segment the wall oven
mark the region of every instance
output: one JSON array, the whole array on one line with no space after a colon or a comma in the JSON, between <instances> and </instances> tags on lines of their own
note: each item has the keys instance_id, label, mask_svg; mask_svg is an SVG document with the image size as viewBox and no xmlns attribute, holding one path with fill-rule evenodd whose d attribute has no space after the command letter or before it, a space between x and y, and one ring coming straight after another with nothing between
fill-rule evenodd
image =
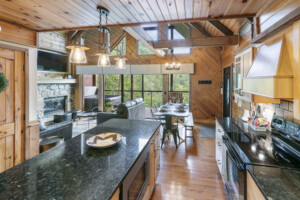
<instances>
[{"instance_id":1,"label":"wall oven","mask_svg":"<svg viewBox=\"0 0 300 200\"><path fill-rule=\"evenodd\" d=\"M245 168L243 163L237 152L235 150L228 138L224 135L223 140L223 141L226 147L225 148L225 152L223 152L224 160L223 168L225 183L225 188L227 193L226 195L226 199L235 200L244 200L245 196Z\"/></svg>"},{"instance_id":2,"label":"wall oven","mask_svg":"<svg viewBox=\"0 0 300 200\"><path fill-rule=\"evenodd\" d=\"M142 199L146 191L147 186L149 181L149 144L148 144L143 152L134 165L131 169L130 171L123 182L122 188L122 192L121 197L122 195L122 200L137 200Z\"/></svg>"}]
</instances>

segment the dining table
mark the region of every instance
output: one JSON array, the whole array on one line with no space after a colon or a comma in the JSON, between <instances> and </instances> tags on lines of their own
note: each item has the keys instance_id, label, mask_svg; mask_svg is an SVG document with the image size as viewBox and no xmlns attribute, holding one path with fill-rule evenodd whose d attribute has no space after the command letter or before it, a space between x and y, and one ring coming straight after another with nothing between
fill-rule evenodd
<instances>
[{"instance_id":1,"label":"dining table","mask_svg":"<svg viewBox=\"0 0 300 200\"><path fill-rule=\"evenodd\" d=\"M188 117L190 113L189 109L189 105L187 104L177 103L173 103L169 102L159 107L157 111L153 113L154 116L159 117L165 116L168 115L177 118L177 126L178 124L178 118L183 118ZM184 106L185 109L183 110L179 110L180 105L181 106ZM185 140L178 134L178 138L183 141ZM166 120L168 119L170 118L166 118Z\"/></svg>"}]
</instances>

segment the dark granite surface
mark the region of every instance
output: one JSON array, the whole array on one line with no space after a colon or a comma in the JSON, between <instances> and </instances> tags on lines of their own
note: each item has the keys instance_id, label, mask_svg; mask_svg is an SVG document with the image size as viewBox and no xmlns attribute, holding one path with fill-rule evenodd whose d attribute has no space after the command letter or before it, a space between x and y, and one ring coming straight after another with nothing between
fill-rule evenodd
<instances>
[{"instance_id":1,"label":"dark granite surface","mask_svg":"<svg viewBox=\"0 0 300 200\"><path fill-rule=\"evenodd\" d=\"M291 165L273 156L273 153L269 151L269 144L271 141L272 133L268 130L264 132L252 130L249 126L240 119L226 118L221 117L216 119L222 126L224 130L234 144L235 148L246 165L248 171L250 171L254 179L266 197L271 200L279 200L286 199L293 200L300 199L300 169L288 169L291 168L300 167ZM270 165L268 166L256 166L258 165ZM271 165L278 166L273 168ZM238 129L234 126L237 125ZM289 168L283 168L288 166Z\"/></svg>"},{"instance_id":2,"label":"dark granite surface","mask_svg":"<svg viewBox=\"0 0 300 200\"><path fill-rule=\"evenodd\" d=\"M256 182L261 188L263 192L264 192L268 199L273 200L281 200L285 199L292 200L300 200L300 170L290 169L280 168L261 166L252 166L252 176Z\"/></svg>"},{"instance_id":3,"label":"dark granite surface","mask_svg":"<svg viewBox=\"0 0 300 200\"><path fill-rule=\"evenodd\" d=\"M68 141L63 144L41 154L19 165L0 174L0 199L49 199L53 200L66 199L98 199L102 200L109 199L119 185L154 133L159 126L160 122L120 119L112 119ZM91 136L105 132L116 132L122 135L122 141L118 144L107 149L93 149L86 146L86 140Z\"/></svg>"}]
</instances>

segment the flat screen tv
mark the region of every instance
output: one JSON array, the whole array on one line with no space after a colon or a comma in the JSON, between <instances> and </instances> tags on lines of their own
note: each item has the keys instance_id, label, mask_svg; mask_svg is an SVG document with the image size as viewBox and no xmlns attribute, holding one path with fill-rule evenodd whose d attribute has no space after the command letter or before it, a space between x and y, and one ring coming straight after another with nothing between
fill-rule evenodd
<instances>
[{"instance_id":1,"label":"flat screen tv","mask_svg":"<svg viewBox=\"0 0 300 200\"><path fill-rule=\"evenodd\" d=\"M39 71L44 71L63 72L67 72L68 68L68 56L63 54L52 52L42 50L38 50L38 56L37 67Z\"/></svg>"}]
</instances>

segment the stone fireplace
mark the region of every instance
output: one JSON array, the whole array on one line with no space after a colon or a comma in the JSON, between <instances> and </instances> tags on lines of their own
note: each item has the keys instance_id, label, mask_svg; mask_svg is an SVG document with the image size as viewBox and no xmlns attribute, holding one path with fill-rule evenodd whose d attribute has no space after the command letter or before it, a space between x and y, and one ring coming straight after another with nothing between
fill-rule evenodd
<instances>
[{"instance_id":1,"label":"stone fireplace","mask_svg":"<svg viewBox=\"0 0 300 200\"><path fill-rule=\"evenodd\" d=\"M38 115L42 116L43 117L45 122L49 122L53 121L53 116L56 114L61 114L67 111L74 109L74 95L75 85L73 84L57 83L53 84L47 83L49 84L38 84L37 90L37 107Z\"/></svg>"}]
</instances>

